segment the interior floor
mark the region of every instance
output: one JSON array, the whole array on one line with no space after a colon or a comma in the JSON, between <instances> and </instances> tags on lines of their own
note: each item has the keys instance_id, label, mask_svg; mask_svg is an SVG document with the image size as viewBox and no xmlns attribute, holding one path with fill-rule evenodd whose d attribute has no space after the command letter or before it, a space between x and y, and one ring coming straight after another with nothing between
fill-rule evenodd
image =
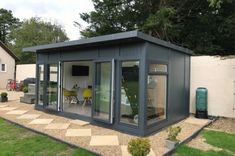
<instances>
[{"instance_id":1,"label":"interior floor","mask_svg":"<svg viewBox=\"0 0 235 156\"><path fill-rule=\"evenodd\" d=\"M92 66L92 61L74 61L72 62L64 62L63 65L63 92L62 90L63 96L63 111L77 114L87 116L91 116L92 96Z\"/></svg>"},{"instance_id":2,"label":"interior floor","mask_svg":"<svg viewBox=\"0 0 235 156\"><path fill-rule=\"evenodd\" d=\"M66 104L66 106L65 104L63 108L65 109L63 111L77 114L87 116L91 116L91 106L92 105L88 104L84 106L82 105L84 104Z\"/></svg>"}]
</instances>

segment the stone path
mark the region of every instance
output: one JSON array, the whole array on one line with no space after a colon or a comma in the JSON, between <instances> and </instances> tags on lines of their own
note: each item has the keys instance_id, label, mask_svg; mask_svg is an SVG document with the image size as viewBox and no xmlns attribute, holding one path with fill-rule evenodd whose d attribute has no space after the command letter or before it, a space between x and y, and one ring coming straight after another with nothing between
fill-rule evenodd
<instances>
[{"instance_id":1,"label":"stone path","mask_svg":"<svg viewBox=\"0 0 235 156\"><path fill-rule=\"evenodd\" d=\"M5 104L0 104L0 117L1 117L29 128L46 134L51 136L65 141L76 145L83 148L93 151L102 155L113 156L123 155L124 156L129 156L129 153L127 151L127 147L129 140L136 137L134 136L123 133L110 129L105 128L92 125L87 122L79 120L74 120L35 110L32 105L24 104L17 101L12 101ZM151 135L147 137L150 141L151 145L151 151L149 156L157 156L162 155L168 150L165 146L165 139L167 138L167 134L165 130L161 130L163 131ZM179 136L179 140L183 140L189 136L194 132L210 121L208 120L201 120L191 117L174 125L182 126L182 131Z\"/></svg>"}]
</instances>

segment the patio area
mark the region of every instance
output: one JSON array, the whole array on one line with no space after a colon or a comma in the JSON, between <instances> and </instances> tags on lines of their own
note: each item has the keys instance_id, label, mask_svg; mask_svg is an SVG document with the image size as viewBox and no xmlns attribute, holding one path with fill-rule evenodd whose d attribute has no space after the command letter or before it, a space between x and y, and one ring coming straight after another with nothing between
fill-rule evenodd
<instances>
[{"instance_id":1,"label":"patio area","mask_svg":"<svg viewBox=\"0 0 235 156\"><path fill-rule=\"evenodd\" d=\"M129 155L127 151L127 146L130 139L136 137L134 136L109 129L92 125L90 123L79 120L75 120L42 112L40 111L34 110L34 105L30 105L19 102L19 98L22 94L18 92L9 92L9 102L5 103L0 103L0 117L6 119L34 130L54 137L65 141L86 149L93 151L102 155L121 155L125 156ZM191 135L196 131L209 122L209 120L196 119L192 117L190 117L176 124L182 128L182 132L180 133L178 139L183 140ZM157 156L162 155L167 152L167 148L165 146L165 139L167 138L167 134L165 130L160 131L147 137L151 143L151 156L155 155Z\"/></svg>"}]
</instances>

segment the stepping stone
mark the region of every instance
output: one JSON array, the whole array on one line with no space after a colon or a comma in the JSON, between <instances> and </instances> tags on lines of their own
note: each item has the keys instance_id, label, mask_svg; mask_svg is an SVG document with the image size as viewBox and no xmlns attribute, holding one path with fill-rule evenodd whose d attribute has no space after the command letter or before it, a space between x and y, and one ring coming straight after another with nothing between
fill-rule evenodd
<instances>
[{"instance_id":1,"label":"stepping stone","mask_svg":"<svg viewBox=\"0 0 235 156\"><path fill-rule=\"evenodd\" d=\"M25 114L16 118L19 119L35 119L39 117L41 115L39 114Z\"/></svg>"},{"instance_id":2,"label":"stepping stone","mask_svg":"<svg viewBox=\"0 0 235 156\"><path fill-rule=\"evenodd\" d=\"M17 109L17 107L2 107L4 108L0 108L0 112L1 110L4 111L9 111Z\"/></svg>"},{"instance_id":3,"label":"stepping stone","mask_svg":"<svg viewBox=\"0 0 235 156\"><path fill-rule=\"evenodd\" d=\"M90 146L115 146L119 145L118 136L114 135L109 135L111 136L106 135L108 136L91 136Z\"/></svg>"},{"instance_id":4,"label":"stepping stone","mask_svg":"<svg viewBox=\"0 0 235 156\"><path fill-rule=\"evenodd\" d=\"M196 125L205 125L210 121L207 119L200 119L189 117L191 118L188 118L183 122Z\"/></svg>"},{"instance_id":5,"label":"stepping stone","mask_svg":"<svg viewBox=\"0 0 235 156\"><path fill-rule=\"evenodd\" d=\"M58 130L67 129L69 127L70 123L51 123L47 125L44 129L51 129Z\"/></svg>"},{"instance_id":6,"label":"stepping stone","mask_svg":"<svg viewBox=\"0 0 235 156\"><path fill-rule=\"evenodd\" d=\"M52 119L36 119L32 121L28 124L39 124L37 125L45 124L49 124L54 120Z\"/></svg>"},{"instance_id":7,"label":"stepping stone","mask_svg":"<svg viewBox=\"0 0 235 156\"><path fill-rule=\"evenodd\" d=\"M28 111L24 110L13 110L8 112L5 114L14 115L21 115L26 113Z\"/></svg>"},{"instance_id":8,"label":"stepping stone","mask_svg":"<svg viewBox=\"0 0 235 156\"><path fill-rule=\"evenodd\" d=\"M85 121L84 121L76 119L77 120L70 120L71 123L76 124L82 126L88 125L90 123Z\"/></svg>"},{"instance_id":9,"label":"stepping stone","mask_svg":"<svg viewBox=\"0 0 235 156\"><path fill-rule=\"evenodd\" d=\"M66 137L70 137L85 136L91 136L91 129L68 129L65 135Z\"/></svg>"},{"instance_id":10,"label":"stepping stone","mask_svg":"<svg viewBox=\"0 0 235 156\"><path fill-rule=\"evenodd\" d=\"M7 107L9 105L0 105L0 108Z\"/></svg>"}]
</instances>

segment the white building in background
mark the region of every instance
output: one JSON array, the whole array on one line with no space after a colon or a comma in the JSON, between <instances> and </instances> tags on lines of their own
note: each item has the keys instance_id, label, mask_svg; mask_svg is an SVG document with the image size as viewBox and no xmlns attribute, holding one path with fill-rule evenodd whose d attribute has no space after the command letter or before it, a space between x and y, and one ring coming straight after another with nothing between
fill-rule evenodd
<instances>
[{"instance_id":1,"label":"white building in background","mask_svg":"<svg viewBox=\"0 0 235 156\"><path fill-rule=\"evenodd\" d=\"M16 61L20 60L16 57L16 56L5 44L0 41L0 89L5 89L7 84L8 79L15 79L16 67Z\"/></svg>"},{"instance_id":2,"label":"white building in background","mask_svg":"<svg viewBox=\"0 0 235 156\"><path fill-rule=\"evenodd\" d=\"M34 64L20 64L16 65L16 79L18 82L22 81L27 78L35 78L36 76L36 65Z\"/></svg>"}]
</instances>

